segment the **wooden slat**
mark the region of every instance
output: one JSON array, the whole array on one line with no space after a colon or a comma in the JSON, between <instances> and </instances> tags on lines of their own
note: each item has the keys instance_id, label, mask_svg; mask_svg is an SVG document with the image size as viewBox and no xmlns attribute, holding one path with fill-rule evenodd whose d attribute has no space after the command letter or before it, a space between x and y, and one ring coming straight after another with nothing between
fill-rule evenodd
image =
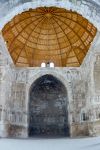
<instances>
[{"instance_id":1,"label":"wooden slat","mask_svg":"<svg viewBox=\"0 0 100 150\"><path fill-rule=\"evenodd\" d=\"M79 67L81 64L88 51L91 44L96 34L97 30L89 21L82 16L76 12L75 12L61 8L53 7L38 7L40 8L33 9L29 9L29 10L15 16L10 22L5 25L2 31L3 36L7 44L8 48L8 50L16 66L36 66L41 66L42 61L43 62L49 62L51 61L55 63L55 66L66 67Z\"/></svg>"}]
</instances>

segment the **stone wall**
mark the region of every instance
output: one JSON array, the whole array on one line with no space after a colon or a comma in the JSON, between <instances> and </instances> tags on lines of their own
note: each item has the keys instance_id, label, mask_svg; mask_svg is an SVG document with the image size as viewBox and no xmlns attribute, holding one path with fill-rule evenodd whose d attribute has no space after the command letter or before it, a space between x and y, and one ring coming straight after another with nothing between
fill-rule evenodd
<instances>
[{"instance_id":1,"label":"stone wall","mask_svg":"<svg viewBox=\"0 0 100 150\"><path fill-rule=\"evenodd\" d=\"M68 112L69 116L70 132L71 136L76 136L89 135L89 132L93 136L95 131L96 125L96 124L92 123L98 120L99 121L100 119L99 109L100 107L98 102L100 96L95 92L90 95L91 90L92 90L90 86L92 81L94 81L94 85L96 85L96 89L99 85L97 87L97 79L98 78L94 77L94 80L89 78L92 76L84 76L87 75L83 73L83 68L24 68L22 69L18 68L10 67L6 64L0 66L1 73L0 74L0 89L1 87L0 94L0 105L1 121L0 134L1 136L22 137L27 137L28 135L28 113L29 91L32 84L40 77L46 74L50 74L54 76L63 83L68 93ZM97 129L99 129L99 125L97 124ZM94 73L98 76L97 74L95 70Z\"/></svg>"},{"instance_id":2,"label":"stone wall","mask_svg":"<svg viewBox=\"0 0 100 150\"><path fill-rule=\"evenodd\" d=\"M78 136L82 134L86 135L87 133L87 121L89 121L88 117L85 117L84 121L82 118L82 113L88 113L88 110L86 106L87 102L86 103L88 92L88 81L85 81L82 73L80 68L74 68L70 69L66 68L22 68L24 69L17 68L18 69L14 68L11 69L13 70L8 73L13 74L12 79L8 82L10 82L9 91L7 88L2 90L6 91L2 93L6 94L6 98L2 98L6 100L5 101L4 107L6 109L2 112L4 113L3 118L6 125L5 129L6 127L7 136L14 136L27 137L28 118L28 114L29 90L31 86L32 83L37 79L42 76L46 74L50 74L54 76L62 82L67 90L68 94L68 112L69 116L70 132L71 136ZM81 132L82 129L86 129L86 132ZM79 132L75 132L77 127L78 128ZM8 86L6 85L5 84L4 88ZM81 122L86 122L86 125L85 123ZM16 131L16 132L13 131L17 130Z\"/></svg>"},{"instance_id":3,"label":"stone wall","mask_svg":"<svg viewBox=\"0 0 100 150\"><path fill-rule=\"evenodd\" d=\"M0 38L0 136L3 137L24 137L24 138L28 137L28 128L29 124L28 115L29 111L28 107L29 99L29 91L31 86L36 80L37 79L44 75L48 74L52 75L58 79L65 87L67 91L68 95L68 117L70 129L70 136L83 136L92 135L90 136L98 135L100 132L100 123L99 125L100 119L100 86L99 82L100 78L100 42L100 33L98 32L95 39L91 45L91 47L87 55L84 60L82 65L78 68L58 68L60 67L50 68L49 67L43 68L38 67L36 68L18 68L14 67L14 65L10 56L7 50L4 42L2 36Z\"/></svg>"}]
</instances>

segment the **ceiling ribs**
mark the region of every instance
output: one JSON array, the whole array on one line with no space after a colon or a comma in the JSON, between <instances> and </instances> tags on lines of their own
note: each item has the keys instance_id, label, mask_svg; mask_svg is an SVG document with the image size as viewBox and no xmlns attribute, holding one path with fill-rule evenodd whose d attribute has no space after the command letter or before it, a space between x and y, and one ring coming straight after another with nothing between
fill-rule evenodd
<instances>
[{"instance_id":1,"label":"ceiling ribs","mask_svg":"<svg viewBox=\"0 0 100 150\"><path fill-rule=\"evenodd\" d=\"M29 66L33 67L36 66L36 67L40 66L43 61L45 62L49 62L51 61L55 63L55 66L64 67L69 66L73 67L74 66L78 67L82 64L83 60L87 53L96 34L97 30L89 21L79 14L70 10L62 9L64 8L52 7L38 7L40 8L33 9L29 9L29 10L15 16L10 22L6 24L2 30L2 33L5 40L7 44L8 50L16 66ZM22 62L17 62L20 61Z\"/></svg>"}]
</instances>

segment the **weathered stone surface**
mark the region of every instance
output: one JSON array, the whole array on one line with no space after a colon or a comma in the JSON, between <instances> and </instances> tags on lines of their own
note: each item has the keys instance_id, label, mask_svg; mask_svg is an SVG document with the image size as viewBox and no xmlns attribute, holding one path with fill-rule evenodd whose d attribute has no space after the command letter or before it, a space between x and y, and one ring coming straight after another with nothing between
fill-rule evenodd
<instances>
[{"instance_id":1,"label":"weathered stone surface","mask_svg":"<svg viewBox=\"0 0 100 150\"><path fill-rule=\"evenodd\" d=\"M0 137L24 137L24 138L28 137L29 118L29 114L30 110L28 106L29 106L30 96L30 87L34 84L36 80L45 75L51 75L55 77L58 81L62 83L67 92L67 101L68 121L70 136L84 136L88 135L93 136L100 134L100 33L98 32L94 41L91 43L91 47L81 66L78 68L58 68L60 67L50 68L49 67L43 68L38 67L36 68L15 68L7 50L5 44L1 35L0 36ZM95 19L94 24L100 23L99 18L100 20L99 5L99 0L97 3L89 0L84 0L80 1L79 0L75 1L73 6L72 3L68 3L73 10L76 5L76 10L80 12L82 9L82 14L88 14L88 17ZM13 8L17 5L24 2L20 1L14 1L9 1L11 5L7 8ZM55 2L58 5L62 4L58 1ZM8 6L8 0L4 5ZM5 16L1 13L1 17ZM46 3L43 1L44 5ZM50 3L47 5L51 5ZM9 13L8 12L3 13ZM35 1L34 4L35 6ZM64 4L66 3L61 3Z\"/></svg>"}]
</instances>

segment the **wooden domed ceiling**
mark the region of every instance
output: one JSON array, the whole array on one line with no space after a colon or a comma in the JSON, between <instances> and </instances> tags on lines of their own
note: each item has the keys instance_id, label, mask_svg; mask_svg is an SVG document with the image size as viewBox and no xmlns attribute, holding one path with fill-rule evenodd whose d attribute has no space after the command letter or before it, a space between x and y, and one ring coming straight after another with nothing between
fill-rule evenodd
<instances>
[{"instance_id":1,"label":"wooden domed ceiling","mask_svg":"<svg viewBox=\"0 0 100 150\"><path fill-rule=\"evenodd\" d=\"M42 62L54 62L55 66L66 67L66 66L70 67L74 67L80 66L85 56L88 51L92 41L96 34L97 29L86 19L79 14L62 8L52 7L40 7L35 9L31 9L15 16L10 22L6 24L2 31L3 35L8 47L9 52L16 66L40 66Z\"/></svg>"}]
</instances>

